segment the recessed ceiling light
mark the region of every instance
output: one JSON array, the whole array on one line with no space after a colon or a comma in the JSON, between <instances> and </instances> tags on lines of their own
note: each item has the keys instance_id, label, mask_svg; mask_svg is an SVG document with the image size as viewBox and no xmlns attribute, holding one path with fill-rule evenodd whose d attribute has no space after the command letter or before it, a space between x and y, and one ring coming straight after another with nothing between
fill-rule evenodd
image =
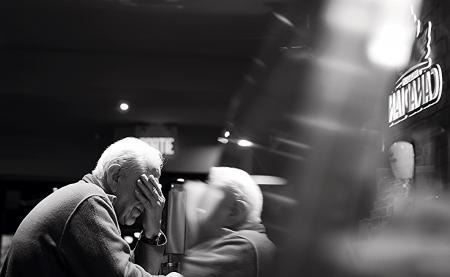
<instances>
[{"instance_id":1,"label":"recessed ceiling light","mask_svg":"<svg viewBox=\"0 0 450 277\"><path fill-rule=\"evenodd\" d=\"M279 20L283 23L291 27L295 27L294 25L289 19L282 15L278 13L273 12L273 15Z\"/></svg>"},{"instance_id":2,"label":"recessed ceiling light","mask_svg":"<svg viewBox=\"0 0 450 277\"><path fill-rule=\"evenodd\" d=\"M243 147L249 147L253 146L253 143L252 142L245 139L241 139L236 143L240 146Z\"/></svg>"},{"instance_id":3,"label":"recessed ceiling light","mask_svg":"<svg viewBox=\"0 0 450 277\"><path fill-rule=\"evenodd\" d=\"M123 112L127 112L129 110L130 106L128 103L129 102L124 101L120 101L119 103L119 107L118 105L120 111Z\"/></svg>"},{"instance_id":4,"label":"recessed ceiling light","mask_svg":"<svg viewBox=\"0 0 450 277\"><path fill-rule=\"evenodd\" d=\"M227 138L230 136L230 132L228 130L224 132L224 137Z\"/></svg>"},{"instance_id":5,"label":"recessed ceiling light","mask_svg":"<svg viewBox=\"0 0 450 277\"><path fill-rule=\"evenodd\" d=\"M228 143L228 139L221 137L220 136L217 140L221 143L225 144Z\"/></svg>"},{"instance_id":6,"label":"recessed ceiling light","mask_svg":"<svg viewBox=\"0 0 450 277\"><path fill-rule=\"evenodd\" d=\"M251 175L251 176L256 183L262 185L260 184L269 185L285 185L287 184L287 180L283 178L275 176L265 175Z\"/></svg>"}]
</instances>

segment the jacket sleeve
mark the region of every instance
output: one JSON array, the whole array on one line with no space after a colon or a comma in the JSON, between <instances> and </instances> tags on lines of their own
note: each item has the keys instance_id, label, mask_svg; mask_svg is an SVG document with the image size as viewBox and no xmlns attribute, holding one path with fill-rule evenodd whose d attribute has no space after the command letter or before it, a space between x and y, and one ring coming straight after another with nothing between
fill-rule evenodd
<instances>
[{"instance_id":1,"label":"jacket sleeve","mask_svg":"<svg viewBox=\"0 0 450 277\"><path fill-rule=\"evenodd\" d=\"M243 277L249 277L256 276L256 255L252 245L245 239L240 237L239 237L229 237L225 238L221 238L216 241L206 242L191 249L187 254L182 263L181 274L185 277Z\"/></svg>"},{"instance_id":2,"label":"jacket sleeve","mask_svg":"<svg viewBox=\"0 0 450 277\"><path fill-rule=\"evenodd\" d=\"M62 256L62 260L66 263L73 276L122 276L124 277L153 276L141 267L131 261L131 251L129 245L121 237L116 217L112 207L104 197L95 195L86 199L75 209L65 225L59 245L60 252Z\"/></svg>"}]
</instances>

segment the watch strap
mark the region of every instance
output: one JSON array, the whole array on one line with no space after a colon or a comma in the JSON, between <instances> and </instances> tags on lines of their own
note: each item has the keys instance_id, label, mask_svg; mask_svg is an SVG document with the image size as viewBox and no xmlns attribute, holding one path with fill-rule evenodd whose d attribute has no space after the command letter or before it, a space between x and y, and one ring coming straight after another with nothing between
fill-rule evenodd
<instances>
[{"instance_id":1,"label":"watch strap","mask_svg":"<svg viewBox=\"0 0 450 277\"><path fill-rule=\"evenodd\" d=\"M146 244L156 246L163 246L167 243L167 239L165 234L161 231L159 233L150 238L147 238L144 234L144 232L141 232L140 238L139 241L141 241Z\"/></svg>"}]
</instances>

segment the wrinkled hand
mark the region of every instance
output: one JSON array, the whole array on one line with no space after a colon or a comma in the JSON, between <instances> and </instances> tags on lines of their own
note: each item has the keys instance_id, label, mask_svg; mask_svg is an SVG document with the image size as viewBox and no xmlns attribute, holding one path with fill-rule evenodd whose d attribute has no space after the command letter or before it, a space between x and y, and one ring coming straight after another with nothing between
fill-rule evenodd
<instances>
[{"instance_id":1,"label":"wrinkled hand","mask_svg":"<svg viewBox=\"0 0 450 277\"><path fill-rule=\"evenodd\" d=\"M162 212L166 201L161 190L161 186L156 178L155 178L151 174L148 178L144 173L137 181L137 187L135 192L137 198L144 206L143 224L144 234L147 238L150 238L157 234L160 230Z\"/></svg>"}]
</instances>

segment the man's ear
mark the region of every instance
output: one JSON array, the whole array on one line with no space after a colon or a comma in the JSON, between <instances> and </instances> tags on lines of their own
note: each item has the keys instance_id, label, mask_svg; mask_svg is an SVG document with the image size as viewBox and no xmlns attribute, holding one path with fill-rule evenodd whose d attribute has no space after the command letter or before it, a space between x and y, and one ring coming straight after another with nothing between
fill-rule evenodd
<instances>
[{"instance_id":1,"label":"man's ear","mask_svg":"<svg viewBox=\"0 0 450 277\"><path fill-rule=\"evenodd\" d=\"M231 209L227 219L227 227L231 227L238 226L245 222L247 219L249 209L249 205L244 201L240 200L237 200Z\"/></svg>"},{"instance_id":2,"label":"man's ear","mask_svg":"<svg viewBox=\"0 0 450 277\"><path fill-rule=\"evenodd\" d=\"M119 174L120 172L121 166L117 164L111 164L108 168L106 172L106 178L107 184L113 193L115 193L117 190L119 178Z\"/></svg>"}]
</instances>

